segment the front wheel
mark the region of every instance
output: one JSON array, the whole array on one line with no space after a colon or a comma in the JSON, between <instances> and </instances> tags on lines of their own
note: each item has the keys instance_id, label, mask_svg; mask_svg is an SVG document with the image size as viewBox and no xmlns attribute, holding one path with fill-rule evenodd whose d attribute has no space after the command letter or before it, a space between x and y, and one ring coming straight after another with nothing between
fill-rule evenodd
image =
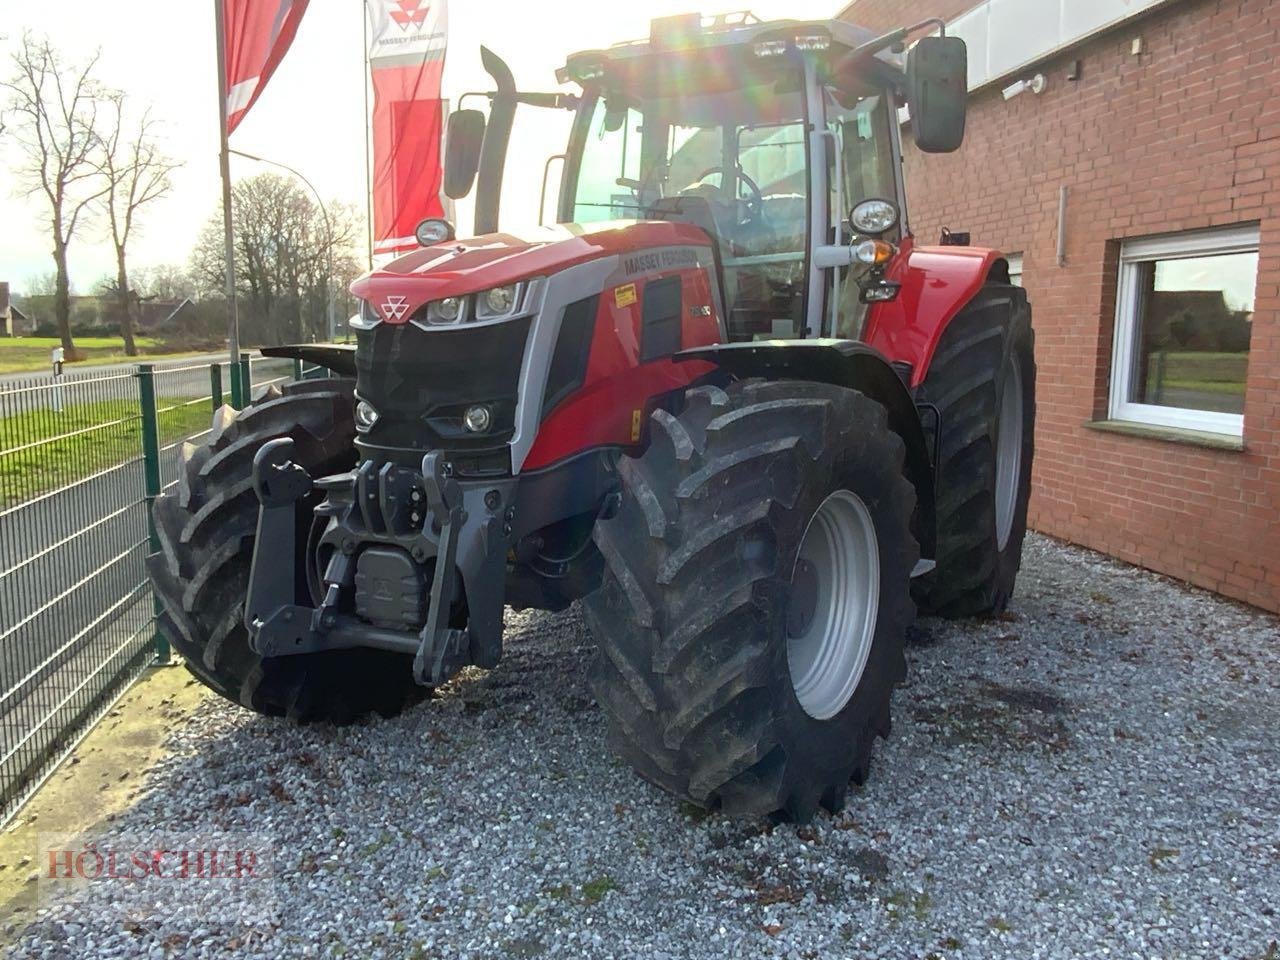
<instances>
[{"instance_id":1,"label":"front wheel","mask_svg":"<svg viewBox=\"0 0 1280 960\"><path fill-rule=\"evenodd\" d=\"M914 614L908 582L919 551L910 531L915 492L903 473L904 446L887 425L885 408L857 391L817 383L756 381L691 391L681 416L655 411L647 452L619 464L624 483L621 509L595 532L607 566L602 587L584 603L599 649L592 686L608 718L610 743L643 777L680 797L737 816L781 814L804 822L821 806L840 808L849 782L865 779L875 738L888 733L891 692L904 675L903 635Z\"/></svg>"},{"instance_id":2,"label":"front wheel","mask_svg":"<svg viewBox=\"0 0 1280 960\"><path fill-rule=\"evenodd\" d=\"M922 612L954 617L993 614L1005 609L1013 592L1025 537L1034 448L1035 382L1034 340L1025 292L1015 286L990 284L948 325L933 358L917 400L933 405L939 412L937 519L938 538L936 570L915 583L916 600Z\"/></svg>"}]
</instances>

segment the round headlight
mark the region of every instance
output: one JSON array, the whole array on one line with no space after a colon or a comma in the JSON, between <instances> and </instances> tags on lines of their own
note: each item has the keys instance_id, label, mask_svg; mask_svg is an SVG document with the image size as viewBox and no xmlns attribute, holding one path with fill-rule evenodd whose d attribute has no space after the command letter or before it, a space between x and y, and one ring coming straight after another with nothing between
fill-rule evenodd
<instances>
[{"instance_id":1,"label":"round headlight","mask_svg":"<svg viewBox=\"0 0 1280 960\"><path fill-rule=\"evenodd\" d=\"M877 236L888 231L897 225L899 217L897 206L890 201L881 199L868 199L854 206L849 215L849 221L856 232L865 235Z\"/></svg>"},{"instance_id":2,"label":"round headlight","mask_svg":"<svg viewBox=\"0 0 1280 960\"><path fill-rule=\"evenodd\" d=\"M372 405L364 400L359 400L355 407L354 416L356 426L358 430L364 431L370 429L377 421L379 417L378 413Z\"/></svg>"},{"instance_id":3,"label":"round headlight","mask_svg":"<svg viewBox=\"0 0 1280 960\"><path fill-rule=\"evenodd\" d=\"M515 285L508 285L490 289L484 294L486 307L489 313L497 315L508 313L513 307L515 295Z\"/></svg>"},{"instance_id":4,"label":"round headlight","mask_svg":"<svg viewBox=\"0 0 1280 960\"><path fill-rule=\"evenodd\" d=\"M454 238L454 228L446 219L430 218L420 222L415 229L415 237L418 243L424 247L444 242Z\"/></svg>"},{"instance_id":5,"label":"round headlight","mask_svg":"<svg viewBox=\"0 0 1280 960\"><path fill-rule=\"evenodd\" d=\"M440 319L450 322L458 319L461 312L461 307L462 303L461 298L455 297L448 297L438 302L436 312Z\"/></svg>"},{"instance_id":6,"label":"round headlight","mask_svg":"<svg viewBox=\"0 0 1280 960\"><path fill-rule=\"evenodd\" d=\"M476 405L466 409L463 420L465 428L469 431L475 433L482 433L488 430L492 421L491 409L484 405Z\"/></svg>"}]
</instances>

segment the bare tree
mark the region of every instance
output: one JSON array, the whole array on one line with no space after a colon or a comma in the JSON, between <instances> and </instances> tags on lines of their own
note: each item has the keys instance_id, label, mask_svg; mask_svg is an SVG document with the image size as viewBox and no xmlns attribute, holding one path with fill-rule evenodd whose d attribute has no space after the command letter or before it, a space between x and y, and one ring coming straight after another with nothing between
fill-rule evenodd
<instances>
[{"instance_id":1,"label":"bare tree","mask_svg":"<svg viewBox=\"0 0 1280 960\"><path fill-rule=\"evenodd\" d=\"M13 78L1 84L10 92L11 119L16 126L15 139L26 156L26 166L21 169L30 190L42 192L49 203L56 277L55 315L59 336L70 360L76 356L70 328L70 300L67 252L87 207L103 193L91 157L97 141L97 115L102 93L92 75L98 59L96 54L80 67L68 67L47 40L37 41L26 33L18 50L12 54Z\"/></svg>"},{"instance_id":2,"label":"bare tree","mask_svg":"<svg viewBox=\"0 0 1280 960\"><path fill-rule=\"evenodd\" d=\"M46 297L53 298L57 291L57 276L55 272L51 271L47 273L35 274L28 277L23 294L28 297ZM69 285L68 292L73 293L73 288Z\"/></svg>"},{"instance_id":3,"label":"bare tree","mask_svg":"<svg viewBox=\"0 0 1280 960\"><path fill-rule=\"evenodd\" d=\"M233 187L233 207L237 226L235 249L240 318L245 342L271 343L323 339L327 334L327 299L334 278L353 277L359 270L353 245L358 234L356 213L349 207L336 203L328 205L329 223L315 201L294 181L270 172L239 180ZM203 229L192 253L191 273L203 294L212 297L219 295L224 269L221 214L215 215Z\"/></svg>"},{"instance_id":4,"label":"bare tree","mask_svg":"<svg viewBox=\"0 0 1280 960\"><path fill-rule=\"evenodd\" d=\"M127 265L127 247L142 207L167 195L171 188L170 174L181 165L161 153L154 137L154 125L149 109L144 111L133 126L126 117L125 95L116 91L107 98L112 118L105 126L108 132L100 138L100 147L94 153L94 163L106 185L101 199L116 257L117 271L113 292L118 305L120 324L126 355L135 357L137 350L134 340L134 308L137 296L131 289Z\"/></svg>"},{"instance_id":5,"label":"bare tree","mask_svg":"<svg viewBox=\"0 0 1280 960\"><path fill-rule=\"evenodd\" d=\"M131 270L129 283L142 299L150 297L168 301L179 301L183 299L197 299L197 290L195 282L186 266L179 264L162 264Z\"/></svg>"}]
</instances>

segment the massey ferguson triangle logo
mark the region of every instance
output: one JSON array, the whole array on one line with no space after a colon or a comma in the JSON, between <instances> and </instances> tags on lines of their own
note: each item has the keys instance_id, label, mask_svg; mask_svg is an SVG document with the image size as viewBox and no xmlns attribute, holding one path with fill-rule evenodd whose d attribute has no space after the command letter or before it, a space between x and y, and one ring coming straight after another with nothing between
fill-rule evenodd
<instances>
[{"instance_id":1,"label":"massey ferguson triangle logo","mask_svg":"<svg viewBox=\"0 0 1280 960\"><path fill-rule=\"evenodd\" d=\"M408 311L408 305L407 298L403 296L389 296L380 307L386 319L391 322L397 322L401 320Z\"/></svg>"},{"instance_id":2,"label":"massey ferguson triangle logo","mask_svg":"<svg viewBox=\"0 0 1280 960\"><path fill-rule=\"evenodd\" d=\"M411 26L419 31L425 22L430 8L420 0L387 0L390 7L389 16L404 32Z\"/></svg>"}]
</instances>

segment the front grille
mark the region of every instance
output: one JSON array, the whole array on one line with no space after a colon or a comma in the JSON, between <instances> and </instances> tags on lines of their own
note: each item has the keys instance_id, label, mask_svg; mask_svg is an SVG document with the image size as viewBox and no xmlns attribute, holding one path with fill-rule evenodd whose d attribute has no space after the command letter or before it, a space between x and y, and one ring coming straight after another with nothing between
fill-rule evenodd
<instances>
[{"instance_id":1,"label":"front grille","mask_svg":"<svg viewBox=\"0 0 1280 960\"><path fill-rule=\"evenodd\" d=\"M377 422L357 439L357 446L371 459L397 459L409 462L431 449L448 449L479 456L490 450L497 454L513 436L520 370L532 318L527 317L500 324L425 331L412 324L383 324L358 334L356 351L357 393L378 411ZM467 407L479 403L487 404L493 412L490 429L481 435L464 430L462 417Z\"/></svg>"}]
</instances>

